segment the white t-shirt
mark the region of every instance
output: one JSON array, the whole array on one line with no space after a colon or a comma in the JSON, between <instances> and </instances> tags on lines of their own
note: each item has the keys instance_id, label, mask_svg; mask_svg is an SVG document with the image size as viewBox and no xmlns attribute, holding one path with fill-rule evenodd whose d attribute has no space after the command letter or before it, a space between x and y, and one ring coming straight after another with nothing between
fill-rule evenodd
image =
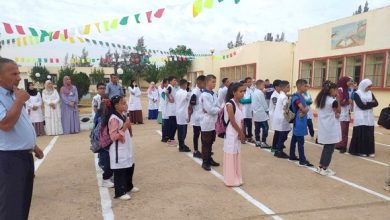
<instances>
[{"instance_id":1,"label":"white t-shirt","mask_svg":"<svg viewBox=\"0 0 390 220\"><path fill-rule=\"evenodd\" d=\"M251 103L247 104L243 104L243 108L244 118L250 118L251 120L252 116L252 110ZM248 88L247 87L246 92L243 98L246 99L251 99L252 97L253 90L252 88Z\"/></svg>"},{"instance_id":2,"label":"white t-shirt","mask_svg":"<svg viewBox=\"0 0 390 220\"><path fill-rule=\"evenodd\" d=\"M174 99L175 97L176 109L176 116L177 124L180 125L184 125L188 124L188 114L189 96L190 95L186 90L182 89L179 89L176 93Z\"/></svg>"}]
</instances>

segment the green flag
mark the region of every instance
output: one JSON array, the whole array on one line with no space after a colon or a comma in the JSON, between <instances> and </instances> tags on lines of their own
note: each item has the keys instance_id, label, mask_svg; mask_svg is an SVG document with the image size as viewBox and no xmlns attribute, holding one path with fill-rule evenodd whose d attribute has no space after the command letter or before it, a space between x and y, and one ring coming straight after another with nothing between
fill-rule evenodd
<instances>
[{"instance_id":1,"label":"green flag","mask_svg":"<svg viewBox=\"0 0 390 220\"><path fill-rule=\"evenodd\" d=\"M122 18L119 23L121 25L127 25L129 16L126 16Z\"/></svg>"},{"instance_id":2,"label":"green flag","mask_svg":"<svg viewBox=\"0 0 390 220\"><path fill-rule=\"evenodd\" d=\"M134 17L137 23L140 23L139 19L140 15L141 14L135 14Z\"/></svg>"}]
</instances>

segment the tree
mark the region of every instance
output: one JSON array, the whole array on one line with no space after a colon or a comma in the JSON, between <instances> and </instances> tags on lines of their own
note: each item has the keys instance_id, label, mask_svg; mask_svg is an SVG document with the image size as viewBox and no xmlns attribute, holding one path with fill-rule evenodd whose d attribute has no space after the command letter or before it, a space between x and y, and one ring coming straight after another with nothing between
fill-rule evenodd
<instances>
[{"instance_id":1,"label":"tree","mask_svg":"<svg viewBox=\"0 0 390 220\"><path fill-rule=\"evenodd\" d=\"M368 12L369 10L368 3L366 0L363 12Z\"/></svg>"},{"instance_id":2,"label":"tree","mask_svg":"<svg viewBox=\"0 0 390 220\"><path fill-rule=\"evenodd\" d=\"M363 13L362 12L362 7L363 6L359 5L357 10L352 14L355 15ZM367 12L368 10L368 4L366 1L367 5Z\"/></svg>"},{"instance_id":3,"label":"tree","mask_svg":"<svg viewBox=\"0 0 390 220\"><path fill-rule=\"evenodd\" d=\"M264 38L264 41L273 41L273 38L272 33L267 33Z\"/></svg>"},{"instance_id":4,"label":"tree","mask_svg":"<svg viewBox=\"0 0 390 220\"><path fill-rule=\"evenodd\" d=\"M113 59L113 55L110 50L110 48L105 55L105 56L103 59L101 56L100 63L100 67L113 67L112 63Z\"/></svg>"},{"instance_id":5,"label":"tree","mask_svg":"<svg viewBox=\"0 0 390 220\"><path fill-rule=\"evenodd\" d=\"M34 81L32 82L38 82L40 84L44 84L47 79L48 79L47 76L51 74L50 73L45 66L41 66L35 65L31 70L30 74L30 78ZM40 76L38 77L34 74L39 73Z\"/></svg>"},{"instance_id":6,"label":"tree","mask_svg":"<svg viewBox=\"0 0 390 220\"><path fill-rule=\"evenodd\" d=\"M90 75L89 76L90 80L92 84L96 84L100 82L104 82L105 78L104 80L104 73L105 75L103 68L97 69L98 68L93 68L93 69Z\"/></svg>"},{"instance_id":7,"label":"tree","mask_svg":"<svg viewBox=\"0 0 390 220\"><path fill-rule=\"evenodd\" d=\"M234 45L232 41L230 41L227 45L228 49L233 49L231 48L238 47L244 45L245 45L245 44L242 39L243 37L239 31L236 37L235 43Z\"/></svg>"},{"instance_id":8,"label":"tree","mask_svg":"<svg viewBox=\"0 0 390 220\"><path fill-rule=\"evenodd\" d=\"M181 78L186 74L188 69L191 65L191 61L187 60L177 60L176 56L172 56L173 59L169 59L169 60L165 62L165 66L163 67L161 71L162 71L161 77L175 76L179 78ZM194 56L193 55L193 53L191 49L186 47L185 45L179 45L174 49L170 48L170 53L174 55Z\"/></svg>"},{"instance_id":9,"label":"tree","mask_svg":"<svg viewBox=\"0 0 390 220\"><path fill-rule=\"evenodd\" d=\"M122 68L123 70L123 74L121 75L119 75L119 77L122 81L122 85L125 87L129 86L131 82L131 81L136 79L134 72L127 66L123 66Z\"/></svg>"},{"instance_id":10,"label":"tree","mask_svg":"<svg viewBox=\"0 0 390 220\"><path fill-rule=\"evenodd\" d=\"M76 86L78 93L78 99L80 100L82 97L83 96L89 93L90 81L88 76L86 73L80 72L81 73L74 74L71 76L72 84Z\"/></svg>"},{"instance_id":11,"label":"tree","mask_svg":"<svg viewBox=\"0 0 390 220\"><path fill-rule=\"evenodd\" d=\"M89 60L88 62L88 52L85 47L82 49L82 53L80 57L80 63L78 63L78 66L81 67L90 67L91 65Z\"/></svg>"},{"instance_id":12,"label":"tree","mask_svg":"<svg viewBox=\"0 0 390 220\"><path fill-rule=\"evenodd\" d=\"M161 72L159 68L154 64L150 65L146 68L146 72L145 75L144 80L148 82L148 83L153 82L158 82L160 79L160 74Z\"/></svg>"},{"instance_id":13,"label":"tree","mask_svg":"<svg viewBox=\"0 0 390 220\"><path fill-rule=\"evenodd\" d=\"M228 49L230 49L234 48L234 45L232 41L230 41L227 45Z\"/></svg>"},{"instance_id":14,"label":"tree","mask_svg":"<svg viewBox=\"0 0 390 220\"><path fill-rule=\"evenodd\" d=\"M150 64L149 59L150 55L147 54L146 46L145 46L143 37L142 37L137 40L137 44L135 48L135 52L130 53L130 59L128 64L127 64L129 68L133 71L134 74L138 84L139 84L140 79L143 75L148 65Z\"/></svg>"}]
</instances>

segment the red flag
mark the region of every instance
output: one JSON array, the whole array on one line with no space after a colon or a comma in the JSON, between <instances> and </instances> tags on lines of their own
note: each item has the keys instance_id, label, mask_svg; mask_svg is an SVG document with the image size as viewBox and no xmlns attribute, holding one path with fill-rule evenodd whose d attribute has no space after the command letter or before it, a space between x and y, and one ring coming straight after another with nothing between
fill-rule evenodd
<instances>
[{"instance_id":1,"label":"red flag","mask_svg":"<svg viewBox=\"0 0 390 220\"><path fill-rule=\"evenodd\" d=\"M64 29L64 35L65 39L68 39L68 30L66 29Z\"/></svg>"},{"instance_id":2,"label":"red flag","mask_svg":"<svg viewBox=\"0 0 390 220\"><path fill-rule=\"evenodd\" d=\"M55 31L52 38L55 39L59 39L60 31Z\"/></svg>"},{"instance_id":3,"label":"red flag","mask_svg":"<svg viewBox=\"0 0 390 220\"><path fill-rule=\"evenodd\" d=\"M56 63L59 63L59 58L56 58Z\"/></svg>"},{"instance_id":4,"label":"red flag","mask_svg":"<svg viewBox=\"0 0 390 220\"><path fill-rule=\"evenodd\" d=\"M4 28L6 32L6 33L10 34L14 33L13 32L12 28L10 24L6 23L3 22Z\"/></svg>"},{"instance_id":5,"label":"red flag","mask_svg":"<svg viewBox=\"0 0 390 220\"><path fill-rule=\"evenodd\" d=\"M234 50L233 55L236 55L236 51L235 52Z\"/></svg>"},{"instance_id":6,"label":"red flag","mask_svg":"<svg viewBox=\"0 0 390 220\"><path fill-rule=\"evenodd\" d=\"M16 25L17 32L21 35L25 35L25 33L22 26L18 25Z\"/></svg>"},{"instance_id":7,"label":"red flag","mask_svg":"<svg viewBox=\"0 0 390 220\"><path fill-rule=\"evenodd\" d=\"M158 9L154 14L154 17L159 18L161 18L164 12L165 8L160 8L162 9Z\"/></svg>"},{"instance_id":8,"label":"red flag","mask_svg":"<svg viewBox=\"0 0 390 220\"><path fill-rule=\"evenodd\" d=\"M233 56L231 52L230 55L231 58Z\"/></svg>"},{"instance_id":9,"label":"red flag","mask_svg":"<svg viewBox=\"0 0 390 220\"><path fill-rule=\"evenodd\" d=\"M53 63L53 58L50 58L50 63Z\"/></svg>"},{"instance_id":10,"label":"red flag","mask_svg":"<svg viewBox=\"0 0 390 220\"><path fill-rule=\"evenodd\" d=\"M146 11L146 14L148 22L149 23L153 22L151 20L152 11L148 11L147 13Z\"/></svg>"}]
</instances>

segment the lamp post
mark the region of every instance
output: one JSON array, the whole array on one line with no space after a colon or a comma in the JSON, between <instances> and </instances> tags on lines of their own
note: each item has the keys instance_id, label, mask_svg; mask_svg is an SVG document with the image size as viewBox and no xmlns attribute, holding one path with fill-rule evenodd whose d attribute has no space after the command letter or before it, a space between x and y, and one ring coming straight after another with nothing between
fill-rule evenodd
<instances>
[{"instance_id":1,"label":"lamp post","mask_svg":"<svg viewBox=\"0 0 390 220\"><path fill-rule=\"evenodd\" d=\"M213 48L210 49L211 57L211 68L212 66L211 70L212 68L212 73L214 73L214 71L213 67L214 69L213 64L213 55L215 51L215 49Z\"/></svg>"},{"instance_id":2,"label":"lamp post","mask_svg":"<svg viewBox=\"0 0 390 220\"><path fill-rule=\"evenodd\" d=\"M40 78L40 76L41 76L39 72L37 72L36 74L35 72L35 77Z\"/></svg>"},{"instance_id":3,"label":"lamp post","mask_svg":"<svg viewBox=\"0 0 390 220\"><path fill-rule=\"evenodd\" d=\"M51 75L47 75L47 79L49 80L53 77Z\"/></svg>"},{"instance_id":4,"label":"lamp post","mask_svg":"<svg viewBox=\"0 0 390 220\"><path fill-rule=\"evenodd\" d=\"M123 69L122 68L118 68L117 71L118 74L121 75L124 73Z\"/></svg>"}]
</instances>

